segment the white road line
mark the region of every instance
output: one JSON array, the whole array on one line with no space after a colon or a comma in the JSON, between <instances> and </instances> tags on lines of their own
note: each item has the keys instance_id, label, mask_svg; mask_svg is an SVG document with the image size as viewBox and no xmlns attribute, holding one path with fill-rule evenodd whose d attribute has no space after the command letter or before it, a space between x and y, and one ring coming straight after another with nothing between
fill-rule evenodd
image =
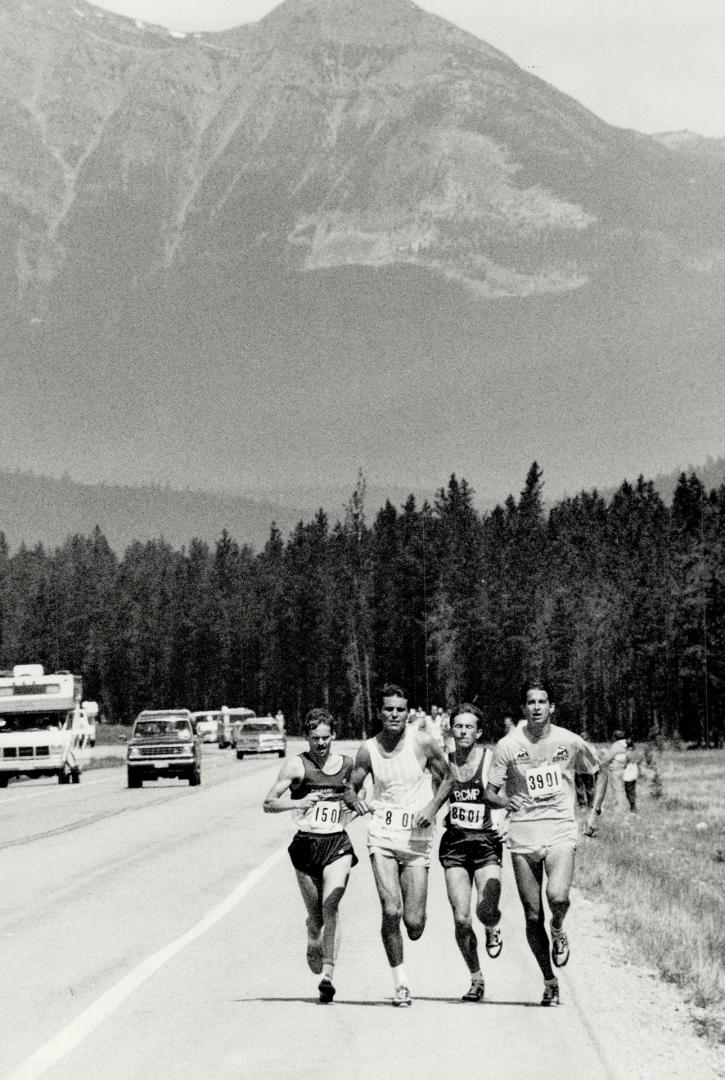
<instances>
[{"instance_id":1,"label":"white road line","mask_svg":"<svg viewBox=\"0 0 725 1080\"><path fill-rule=\"evenodd\" d=\"M8 798L0 800L0 805L3 806L16 801L25 801L58 793L58 787L51 787L40 791L19 796L12 796ZM91 781L87 781L82 784L84 789L88 787L110 782L117 779L117 777L110 777L99 780Z\"/></svg>"},{"instance_id":2,"label":"white road line","mask_svg":"<svg viewBox=\"0 0 725 1080\"><path fill-rule=\"evenodd\" d=\"M245 878L221 901L184 934L140 963L67 1026L60 1031L5 1077L5 1080L36 1080L75 1048L122 1005L126 999L166 963L228 914L280 859L287 849L283 845Z\"/></svg>"}]
</instances>

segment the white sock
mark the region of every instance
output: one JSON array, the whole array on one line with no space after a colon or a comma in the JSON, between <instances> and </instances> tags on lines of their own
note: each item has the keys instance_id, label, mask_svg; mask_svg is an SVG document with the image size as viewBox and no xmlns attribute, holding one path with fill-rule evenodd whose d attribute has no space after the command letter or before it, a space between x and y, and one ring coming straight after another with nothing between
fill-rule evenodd
<instances>
[{"instance_id":1,"label":"white sock","mask_svg":"<svg viewBox=\"0 0 725 1080\"><path fill-rule=\"evenodd\" d=\"M332 978L334 973L334 963L323 963L322 976L324 978L329 978L332 982Z\"/></svg>"},{"instance_id":2,"label":"white sock","mask_svg":"<svg viewBox=\"0 0 725 1080\"><path fill-rule=\"evenodd\" d=\"M397 987L403 985L408 986L408 980L403 965L390 968L393 976L394 988L397 989Z\"/></svg>"},{"instance_id":3,"label":"white sock","mask_svg":"<svg viewBox=\"0 0 725 1080\"><path fill-rule=\"evenodd\" d=\"M475 972L471 972L471 978L473 982L484 982L484 977L479 967Z\"/></svg>"}]
</instances>

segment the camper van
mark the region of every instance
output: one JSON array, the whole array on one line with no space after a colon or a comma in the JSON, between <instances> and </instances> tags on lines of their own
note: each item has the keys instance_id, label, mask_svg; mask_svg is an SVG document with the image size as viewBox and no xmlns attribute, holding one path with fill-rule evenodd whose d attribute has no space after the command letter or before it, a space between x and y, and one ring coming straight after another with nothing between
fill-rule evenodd
<instances>
[{"instance_id":1,"label":"camper van","mask_svg":"<svg viewBox=\"0 0 725 1080\"><path fill-rule=\"evenodd\" d=\"M34 777L57 776L60 784L79 783L82 769L89 762L91 733L86 710L91 703L82 701L82 678L64 670L46 674L43 665L15 665L12 670L0 672L0 788L6 787L11 779L22 776Z\"/></svg>"}]
</instances>

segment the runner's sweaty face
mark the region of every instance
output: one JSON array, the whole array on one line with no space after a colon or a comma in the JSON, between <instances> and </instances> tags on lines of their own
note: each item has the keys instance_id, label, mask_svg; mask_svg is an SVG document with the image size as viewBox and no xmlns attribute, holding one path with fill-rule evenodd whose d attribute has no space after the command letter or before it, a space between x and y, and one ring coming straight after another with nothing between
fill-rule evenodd
<instances>
[{"instance_id":1,"label":"runner's sweaty face","mask_svg":"<svg viewBox=\"0 0 725 1080\"><path fill-rule=\"evenodd\" d=\"M451 732L457 749L465 750L474 745L478 736L478 727L477 718L472 713L462 713L456 716L451 727Z\"/></svg>"},{"instance_id":2,"label":"runner's sweaty face","mask_svg":"<svg viewBox=\"0 0 725 1080\"><path fill-rule=\"evenodd\" d=\"M320 723L313 730L308 733L308 740L310 753L313 758L319 763L323 762L329 755L333 737L330 727L324 723Z\"/></svg>"},{"instance_id":3,"label":"runner's sweaty face","mask_svg":"<svg viewBox=\"0 0 725 1080\"><path fill-rule=\"evenodd\" d=\"M384 731L397 734L405 729L407 723L408 713L408 704L406 699L396 696L392 696L383 698L380 717Z\"/></svg>"},{"instance_id":4,"label":"runner's sweaty face","mask_svg":"<svg viewBox=\"0 0 725 1080\"><path fill-rule=\"evenodd\" d=\"M547 690L532 688L527 691L526 702L524 708L524 714L530 729L541 730L549 723L554 707L549 701Z\"/></svg>"}]
</instances>

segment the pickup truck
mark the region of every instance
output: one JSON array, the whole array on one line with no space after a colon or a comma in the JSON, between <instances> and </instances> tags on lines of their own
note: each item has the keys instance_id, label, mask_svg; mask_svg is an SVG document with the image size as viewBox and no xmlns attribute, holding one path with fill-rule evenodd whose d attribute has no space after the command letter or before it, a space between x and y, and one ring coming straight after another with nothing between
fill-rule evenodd
<instances>
[{"instance_id":1,"label":"pickup truck","mask_svg":"<svg viewBox=\"0 0 725 1080\"><path fill-rule=\"evenodd\" d=\"M136 718L127 748L127 779L129 788L140 788L145 780L156 780L162 778L175 778L188 780L190 786L198 786L201 782L201 743L195 731L191 713L187 710L145 710Z\"/></svg>"}]
</instances>

